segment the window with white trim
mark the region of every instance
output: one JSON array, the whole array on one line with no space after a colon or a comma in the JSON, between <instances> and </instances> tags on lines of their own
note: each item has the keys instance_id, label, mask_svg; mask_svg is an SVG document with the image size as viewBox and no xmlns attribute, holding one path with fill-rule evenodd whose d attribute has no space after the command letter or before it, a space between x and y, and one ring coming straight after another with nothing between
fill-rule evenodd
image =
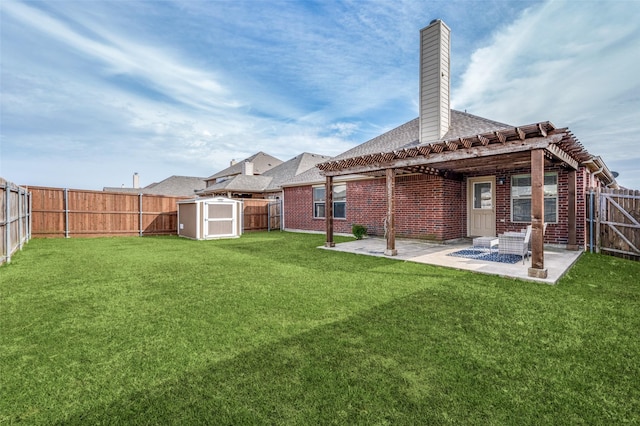
<instances>
[{"instance_id":1,"label":"window with white trim","mask_svg":"<svg viewBox=\"0 0 640 426\"><path fill-rule=\"evenodd\" d=\"M346 184L337 184L333 186L333 217L344 219L346 218ZM325 186L313 187L313 218L325 218L325 204L326 200L325 191Z\"/></svg>"},{"instance_id":2,"label":"window with white trim","mask_svg":"<svg viewBox=\"0 0 640 426\"><path fill-rule=\"evenodd\" d=\"M531 197L532 193L531 186L531 174L525 175L514 175L511 179L511 222L531 223ZM558 195L558 177L557 173L545 173L544 178L544 223L557 223Z\"/></svg>"}]
</instances>

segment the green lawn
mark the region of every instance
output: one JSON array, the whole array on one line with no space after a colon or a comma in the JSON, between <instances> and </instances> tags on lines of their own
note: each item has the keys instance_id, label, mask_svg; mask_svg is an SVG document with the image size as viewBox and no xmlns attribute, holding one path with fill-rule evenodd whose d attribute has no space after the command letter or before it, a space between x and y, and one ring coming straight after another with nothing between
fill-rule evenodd
<instances>
[{"instance_id":1,"label":"green lawn","mask_svg":"<svg viewBox=\"0 0 640 426\"><path fill-rule=\"evenodd\" d=\"M36 424L530 424L613 424L640 423L640 263L587 253L556 287L392 260L319 250L324 236L284 233L253 233L234 240L194 241L172 237L33 240L0 271L0 424Z\"/></svg>"}]
</instances>

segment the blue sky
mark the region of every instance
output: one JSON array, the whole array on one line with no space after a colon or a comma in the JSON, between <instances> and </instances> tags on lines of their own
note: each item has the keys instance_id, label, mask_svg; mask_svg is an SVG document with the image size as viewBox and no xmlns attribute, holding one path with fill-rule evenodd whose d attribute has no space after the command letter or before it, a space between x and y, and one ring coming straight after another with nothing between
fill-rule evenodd
<instances>
[{"instance_id":1,"label":"blue sky","mask_svg":"<svg viewBox=\"0 0 640 426\"><path fill-rule=\"evenodd\" d=\"M138 171L143 187L172 175L207 176L260 150L286 160L304 151L333 156L417 117L419 30L438 17L452 29L452 107L515 126L549 120L559 127L569 127L590 153L601 156L610 168L621 173L617 181L624 186L640 189L640 8L639 1L389 1L78 1L20 2L4 0L0 4L0 103L0 176L19 184L91 189L132 184L132 174Z\"/></svg>"}]
</instances>

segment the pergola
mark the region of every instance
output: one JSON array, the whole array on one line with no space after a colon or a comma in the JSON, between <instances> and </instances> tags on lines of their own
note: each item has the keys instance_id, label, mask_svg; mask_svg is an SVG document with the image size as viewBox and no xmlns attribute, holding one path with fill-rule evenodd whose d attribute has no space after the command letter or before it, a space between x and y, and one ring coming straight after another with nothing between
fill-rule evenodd
<instances>
[{"instance_id":1,"label":"pergola","mask_svg":"<svg viewBox=\"0 0 640 426\"><path fill-rule=\"evenodd\" d=\"M406 148L345 158L340 158L322 163L317 166L326 178L326 246L333 247L333 180L335 176L354 175L386 176L386 188L387 210L386 217L387 229L385 254L391 256L396 255L395 240L395 179L396 175L419 173L455 178L464 174L484 171L489 172L506 168L529 168L531 172L532 190L531 215L532 233L531 241L532 265L528 272L530 276L544 278L547 274L544 264L543 239L544 217L544 174L545 162L559 163L569 170L568 212L568 247L576 249L576 171L581 163L593 158L567 128L558 129L549 121L534 124L478 134L472 136L441 140L431 143L419 144L418 141Z\"/></svg>"}]
</instances>

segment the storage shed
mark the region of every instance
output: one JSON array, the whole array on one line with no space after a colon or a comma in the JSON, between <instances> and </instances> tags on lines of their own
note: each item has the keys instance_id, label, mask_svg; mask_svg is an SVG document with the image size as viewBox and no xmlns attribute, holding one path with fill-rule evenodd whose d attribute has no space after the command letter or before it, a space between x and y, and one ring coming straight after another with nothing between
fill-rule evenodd
<instances>
[{"instance_id":1,"label":"storage shed","mask_svg":"<svg viewBox=\"0 0 640 426\"><path fill-rule=\"evenodd\" d=\"M242 201L221 197L213 198L199 198L188 200L178 202L178 235L184 237L199 240L222 238L230 238L239 237L242 233Z\"/></svg>"}]
</instances>

